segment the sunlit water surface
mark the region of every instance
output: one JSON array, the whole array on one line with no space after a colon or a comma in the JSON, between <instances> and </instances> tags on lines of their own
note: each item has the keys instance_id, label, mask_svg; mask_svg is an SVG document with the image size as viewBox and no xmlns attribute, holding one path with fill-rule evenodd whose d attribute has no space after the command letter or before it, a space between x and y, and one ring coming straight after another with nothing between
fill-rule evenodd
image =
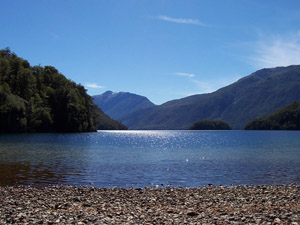
<instances>
[{"instance_id":1,"label":"sunlit water surface","mask_svg":"<svg viewBox=\"0 0 300 225\"><path fill-rule=\"evenodd\" d=\"M0 135L0 185L30 185L61 184L81 186L111 187L115 186L120 187L170 186L195 187L211 184L216 185L244 185L287 184L300 183L300 132L284 131L100 131L96 133L55 134L18 134Z\"/></svg>"}]
</instances>

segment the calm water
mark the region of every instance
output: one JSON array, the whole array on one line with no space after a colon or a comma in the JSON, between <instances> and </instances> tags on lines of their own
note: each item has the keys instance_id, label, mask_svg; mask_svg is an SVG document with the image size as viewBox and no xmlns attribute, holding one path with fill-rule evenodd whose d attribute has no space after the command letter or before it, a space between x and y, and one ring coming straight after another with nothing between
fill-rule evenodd
<instances>
[{"instance_id":1,"label":"calm water","mask_svg":"<svg viewBox=\"0 0 300 225\"><path fill-rule=\"evenodd\" d=\"M22 134L0 135L0 185L57 184L97 186L98 187L140 187L160 185L165 185L191 187L201 186L209 184L218 185L225 185L238 184L242 185L275 184L283 184L300 183L300 132L280 131L102 131L95 133L60 134Z\"/></svg>"}]
</instances>

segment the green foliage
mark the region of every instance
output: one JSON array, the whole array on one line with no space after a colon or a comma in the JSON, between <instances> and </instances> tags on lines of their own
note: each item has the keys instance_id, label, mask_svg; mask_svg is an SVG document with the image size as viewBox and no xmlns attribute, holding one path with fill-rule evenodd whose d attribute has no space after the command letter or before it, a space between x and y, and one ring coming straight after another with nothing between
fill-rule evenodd
<instances>
[{"instance_id":1,"label":"green foliage","mask_svg":"<svg viewBox=\"0 0 300 225\"><path fill-rule=\"evenodd\" d=\"M12 132L25 131L27 125L26 112L26 101L23 99L17 96L3 91L3 90L0 85L0 132Z\"/></svg>"},{"instance_id":2,"label":"green foliage","mask_svg":"<svg viewBox=\"0 0 300 225\"><path fill-rule=\"evenodd\" d=\"M232 128L226 123L220 120L202 120L195 122L190 128L189 126L189 130L231 130Z\"/></svg>"},{"instance_id":3,"label":"green foliage","mask_svg":"<svg viewBox=\"0 0 300 225\"><path fill-rule=\"evenodd\" d=\"M256 119L247 123L244 129L249 130L300 130L300 103L296 101L289 105L265 117L259 118Z\"/></svg>"},{"instance_id":4,"label":"green foliage","mask_svg":"<svg viewBox=\"0 0 300 225\"><path fill-rule=\"evenodd\" d=\"M83 86L74 83L58 72L58 70L51 66L42 67L38 66L31 67L27 61L18 57L7 48L0 51L0 132L82 132L95 131L100 128L105 129L117 129L123 126L108 117L92 103L92 99L86 92Z\"/></svg>"}]
</instances>

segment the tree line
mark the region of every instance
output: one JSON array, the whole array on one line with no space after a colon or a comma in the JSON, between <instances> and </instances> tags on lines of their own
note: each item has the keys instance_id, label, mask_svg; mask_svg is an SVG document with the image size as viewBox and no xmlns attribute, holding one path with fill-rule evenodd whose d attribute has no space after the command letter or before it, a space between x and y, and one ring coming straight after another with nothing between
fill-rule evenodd
<instances>
[{"instance_id":1,"label":"tree line","mask_svg":"<svg viewBox=\"0 0 300 225\"><path fill-rule=\"evenodd\" d=\"M263 117L257 118L247 123L244 128L246 130L300 130L300 103L296 101L274 112L269 115ZM218 120L201 120L194 123L188 130L231 130L231 127L225 122Z\"/></svg>"},{"instance_id":2,"label":"tree line","mask_svg":"<svg viewBox=\"0 0 300 225\"><path fill-rule=\"evenodd\" d=\"M267 116L255 119L247 124L244 129L249 130L300 130L300 103L296 101L282 108Z\"/></svg>"},{"instance_id":3,"label":"tree line","mask_svg":"<svg viewBox=\"0 0 300 225\"><path fill-rule=\"evenodd\" d=\"M55 68L52 66L30 66L29 62L19 57L8 48L0 50L0 132L85 132L94 131L98 129L128 129L122 124L113 120L103 113L92 101L92 97L87 94L83 86L68 79Z\"/></svg>"}]
</instances>

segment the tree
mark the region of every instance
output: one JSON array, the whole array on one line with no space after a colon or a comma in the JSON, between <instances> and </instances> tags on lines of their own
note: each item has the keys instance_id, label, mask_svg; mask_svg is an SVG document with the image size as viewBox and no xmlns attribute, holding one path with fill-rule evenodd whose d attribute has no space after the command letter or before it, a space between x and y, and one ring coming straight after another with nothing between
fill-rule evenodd
<instances>
[{"instance_id":1,"label":"tree","mask_svg":"<svg viewBox=\"0 0 300 225\"><path fill-rule=\"evenodd\" d=\"M252 121L248 122L244 128L244 129L249 130L300 130L300 103L296 101L294 101L294 102L282 108L267 116L255 119Z\"/></svg>"},{"instance_id":2,"label":"tree","mask_svg":"<svg viewBox=\"0 0 300 225\"><path fill-rule=\"evenodd\" d=\"M0 51L0 127L0 132L79 132L95 131L100 128L105 129L117 129L126 127L108 117L92 103L92 99L86 92L83 86L69 80L55 68L51 66L30 66L29 62L18 57L7 48Z\"/></svg>"},{"instance_id":3,"label":"tree","mask_svg":"<svg viewBox=\"0 0 300 225\"><path fill-rule=\"evenodd\" d=\"M27 123L26 114L26 102L21 98L12 94L9 94L5 92L0 89L0 132L16 132L25 131Z\"/></svg>"},{"instance_id":4,"label":"tree","mask_svg":"<svg viewBox=\"0 0 300 225\"><path fill-rule=\"evenodd\" d=\"M226 123L220 120L202 120L195 122L190 128L189 126L189 130L231 130L232 128Z\"/></svg>"}]
</instances>

